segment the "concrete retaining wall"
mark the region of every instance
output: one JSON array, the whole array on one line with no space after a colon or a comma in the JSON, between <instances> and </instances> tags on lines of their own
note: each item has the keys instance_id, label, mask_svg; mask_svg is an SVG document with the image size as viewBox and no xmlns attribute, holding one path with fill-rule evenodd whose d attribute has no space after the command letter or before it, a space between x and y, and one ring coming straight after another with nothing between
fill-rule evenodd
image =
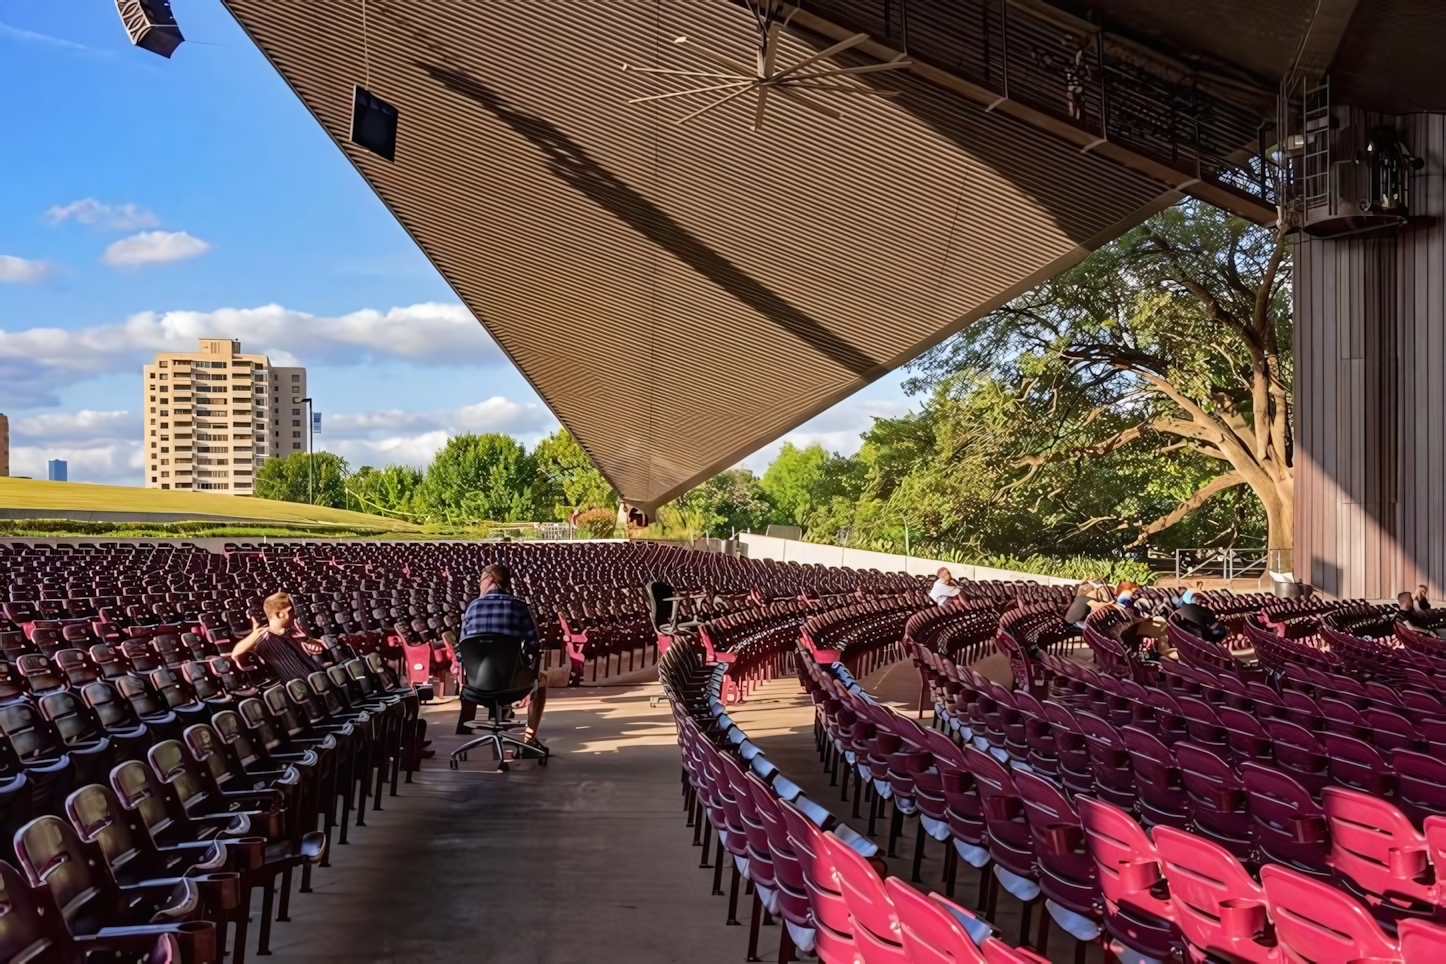
<instances>
[{"instance_id":1,"label":"concrete retaining wall","mask_svg":"<svg viewBox=\"0 0 1446 964\"><path fill-rule=\"evenodd\" d=\"M947 566L956 577L974 580L1030 581L1043 585L1075 585L1078 580L1067 579L924 558L783 539L743 532L737 536L747 557L866 570L876 569L882 572L904 572L914 575L933 575L939 568Z\"/></svg>"}]
</instances>

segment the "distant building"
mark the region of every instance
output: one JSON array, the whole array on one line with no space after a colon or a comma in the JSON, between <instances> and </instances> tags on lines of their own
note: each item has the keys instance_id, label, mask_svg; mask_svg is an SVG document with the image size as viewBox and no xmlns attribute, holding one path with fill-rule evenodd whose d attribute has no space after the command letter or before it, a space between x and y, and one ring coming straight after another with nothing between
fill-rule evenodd
<instances>
[{"instance_id":1,"label":"distant building","mask_svg":"<svg viewBox=\"0 0 1446 964\"><path fill-rule=\"evenodd\" d=\"M9 477L9 434L8 417L0 413L0 477Z\"/></svg>"},{"instance_id":2,"label":"distant building","mask_svg":"<svg viewBox=\"0 0 1446 964\"><path fill-rule=\"evenodd\" d=\"M68 481L68 464L66 460L54 459L48 462L48 480L53 481L65 482Z\"/></svg>"},{"instance_id":3,"label":"distant building","mask_svg":"<svg viewBox=\"0 0 1446 964\"><path fill-rule=\"evenodd\" d=\"M143 396L145 463L144 485L149 488L213 491L222 494L250 495L253 491L255 470L265 459L307 450L302 406L291 399L308 396L306 368L272 366L266 355L242 353L239 339L200 339L197 352L161 352L143 368Z\"/></svg>"}]
</instances>

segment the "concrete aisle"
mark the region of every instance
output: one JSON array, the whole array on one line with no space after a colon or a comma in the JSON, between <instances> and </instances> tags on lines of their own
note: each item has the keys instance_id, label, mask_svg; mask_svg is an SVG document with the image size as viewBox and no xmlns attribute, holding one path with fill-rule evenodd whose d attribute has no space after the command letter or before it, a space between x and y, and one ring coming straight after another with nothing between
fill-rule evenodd
<instances>
[{"instance_id":1,"label":"concrete aisle","mask_svg":"<svg viewBox=\"0 0 1446 964\"><path fill-rule=\"evenodd\" d=\"M508 774L493 772L489 752L474 753L461 771L448 770L446 756L462 739L454 735L455 703L425 710L437 755L377 813L367 812L367 826L351 830L351 845L334 847L331 868L316 870L313 894L292 896L292 922L274 924L272 944L276 964L376 961L391 964L466 962L565 964L604 961L738 963L745 958L746 928L724 926L726 899L709 896L712 872L703 870L681 807L679 758L671 715L656 683L644 686L552 691L541 734L554 752L549 766L518 765ZM254 911L248 960L253 960L260 899Z\"/></svg>"}]
</instances>

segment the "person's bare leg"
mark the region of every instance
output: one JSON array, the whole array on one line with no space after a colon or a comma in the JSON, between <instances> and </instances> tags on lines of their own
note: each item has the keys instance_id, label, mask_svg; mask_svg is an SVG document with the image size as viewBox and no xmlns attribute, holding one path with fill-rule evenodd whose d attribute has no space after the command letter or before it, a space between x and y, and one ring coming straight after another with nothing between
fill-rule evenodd
<instances>
[{"instance_id":1,"label":"person's bare leg","mask_svg":"<svg viewBox=\"0 0 1446 964\"><path fill-rule=\"evenodd\" d=\"M535 738L541 719L546 699L548 682L548 674L544 671L539 674L537 692L531 696L528 707L527 723L524 733L524 739L530 741Z\"/></svg>"}]
</instances>

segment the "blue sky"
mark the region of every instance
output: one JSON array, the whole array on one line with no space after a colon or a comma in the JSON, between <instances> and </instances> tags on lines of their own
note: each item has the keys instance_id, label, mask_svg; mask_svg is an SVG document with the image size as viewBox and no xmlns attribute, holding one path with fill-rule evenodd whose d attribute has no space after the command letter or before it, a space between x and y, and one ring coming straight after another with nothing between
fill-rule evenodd
<instances>
[{"instance_id":1,"label":"blue sky","mask_svg":"<svg viewBox=\"0 0 1446 964\"><path fill-rule=\"evenodd\" d=\"M69 459L71 480L140 484L139 367L156 349L192 348L200 335L241 337L244 351L265 351L278 363L304 363L325 425L317 444L360 464L425 463L451 432L506 431L531 444L557 422L216 0L172 0L188 41L170 62L130 46L110 0L0 0L0 83L8 92L6 146L0 157L0 411L11 417L11 474L43 477L47 458ZM787 436L851 453L873 415L897 415L909 406L892 375ZM776 443L744 462L760 470L778 447Z\"/></svg>"}]
</instances>

